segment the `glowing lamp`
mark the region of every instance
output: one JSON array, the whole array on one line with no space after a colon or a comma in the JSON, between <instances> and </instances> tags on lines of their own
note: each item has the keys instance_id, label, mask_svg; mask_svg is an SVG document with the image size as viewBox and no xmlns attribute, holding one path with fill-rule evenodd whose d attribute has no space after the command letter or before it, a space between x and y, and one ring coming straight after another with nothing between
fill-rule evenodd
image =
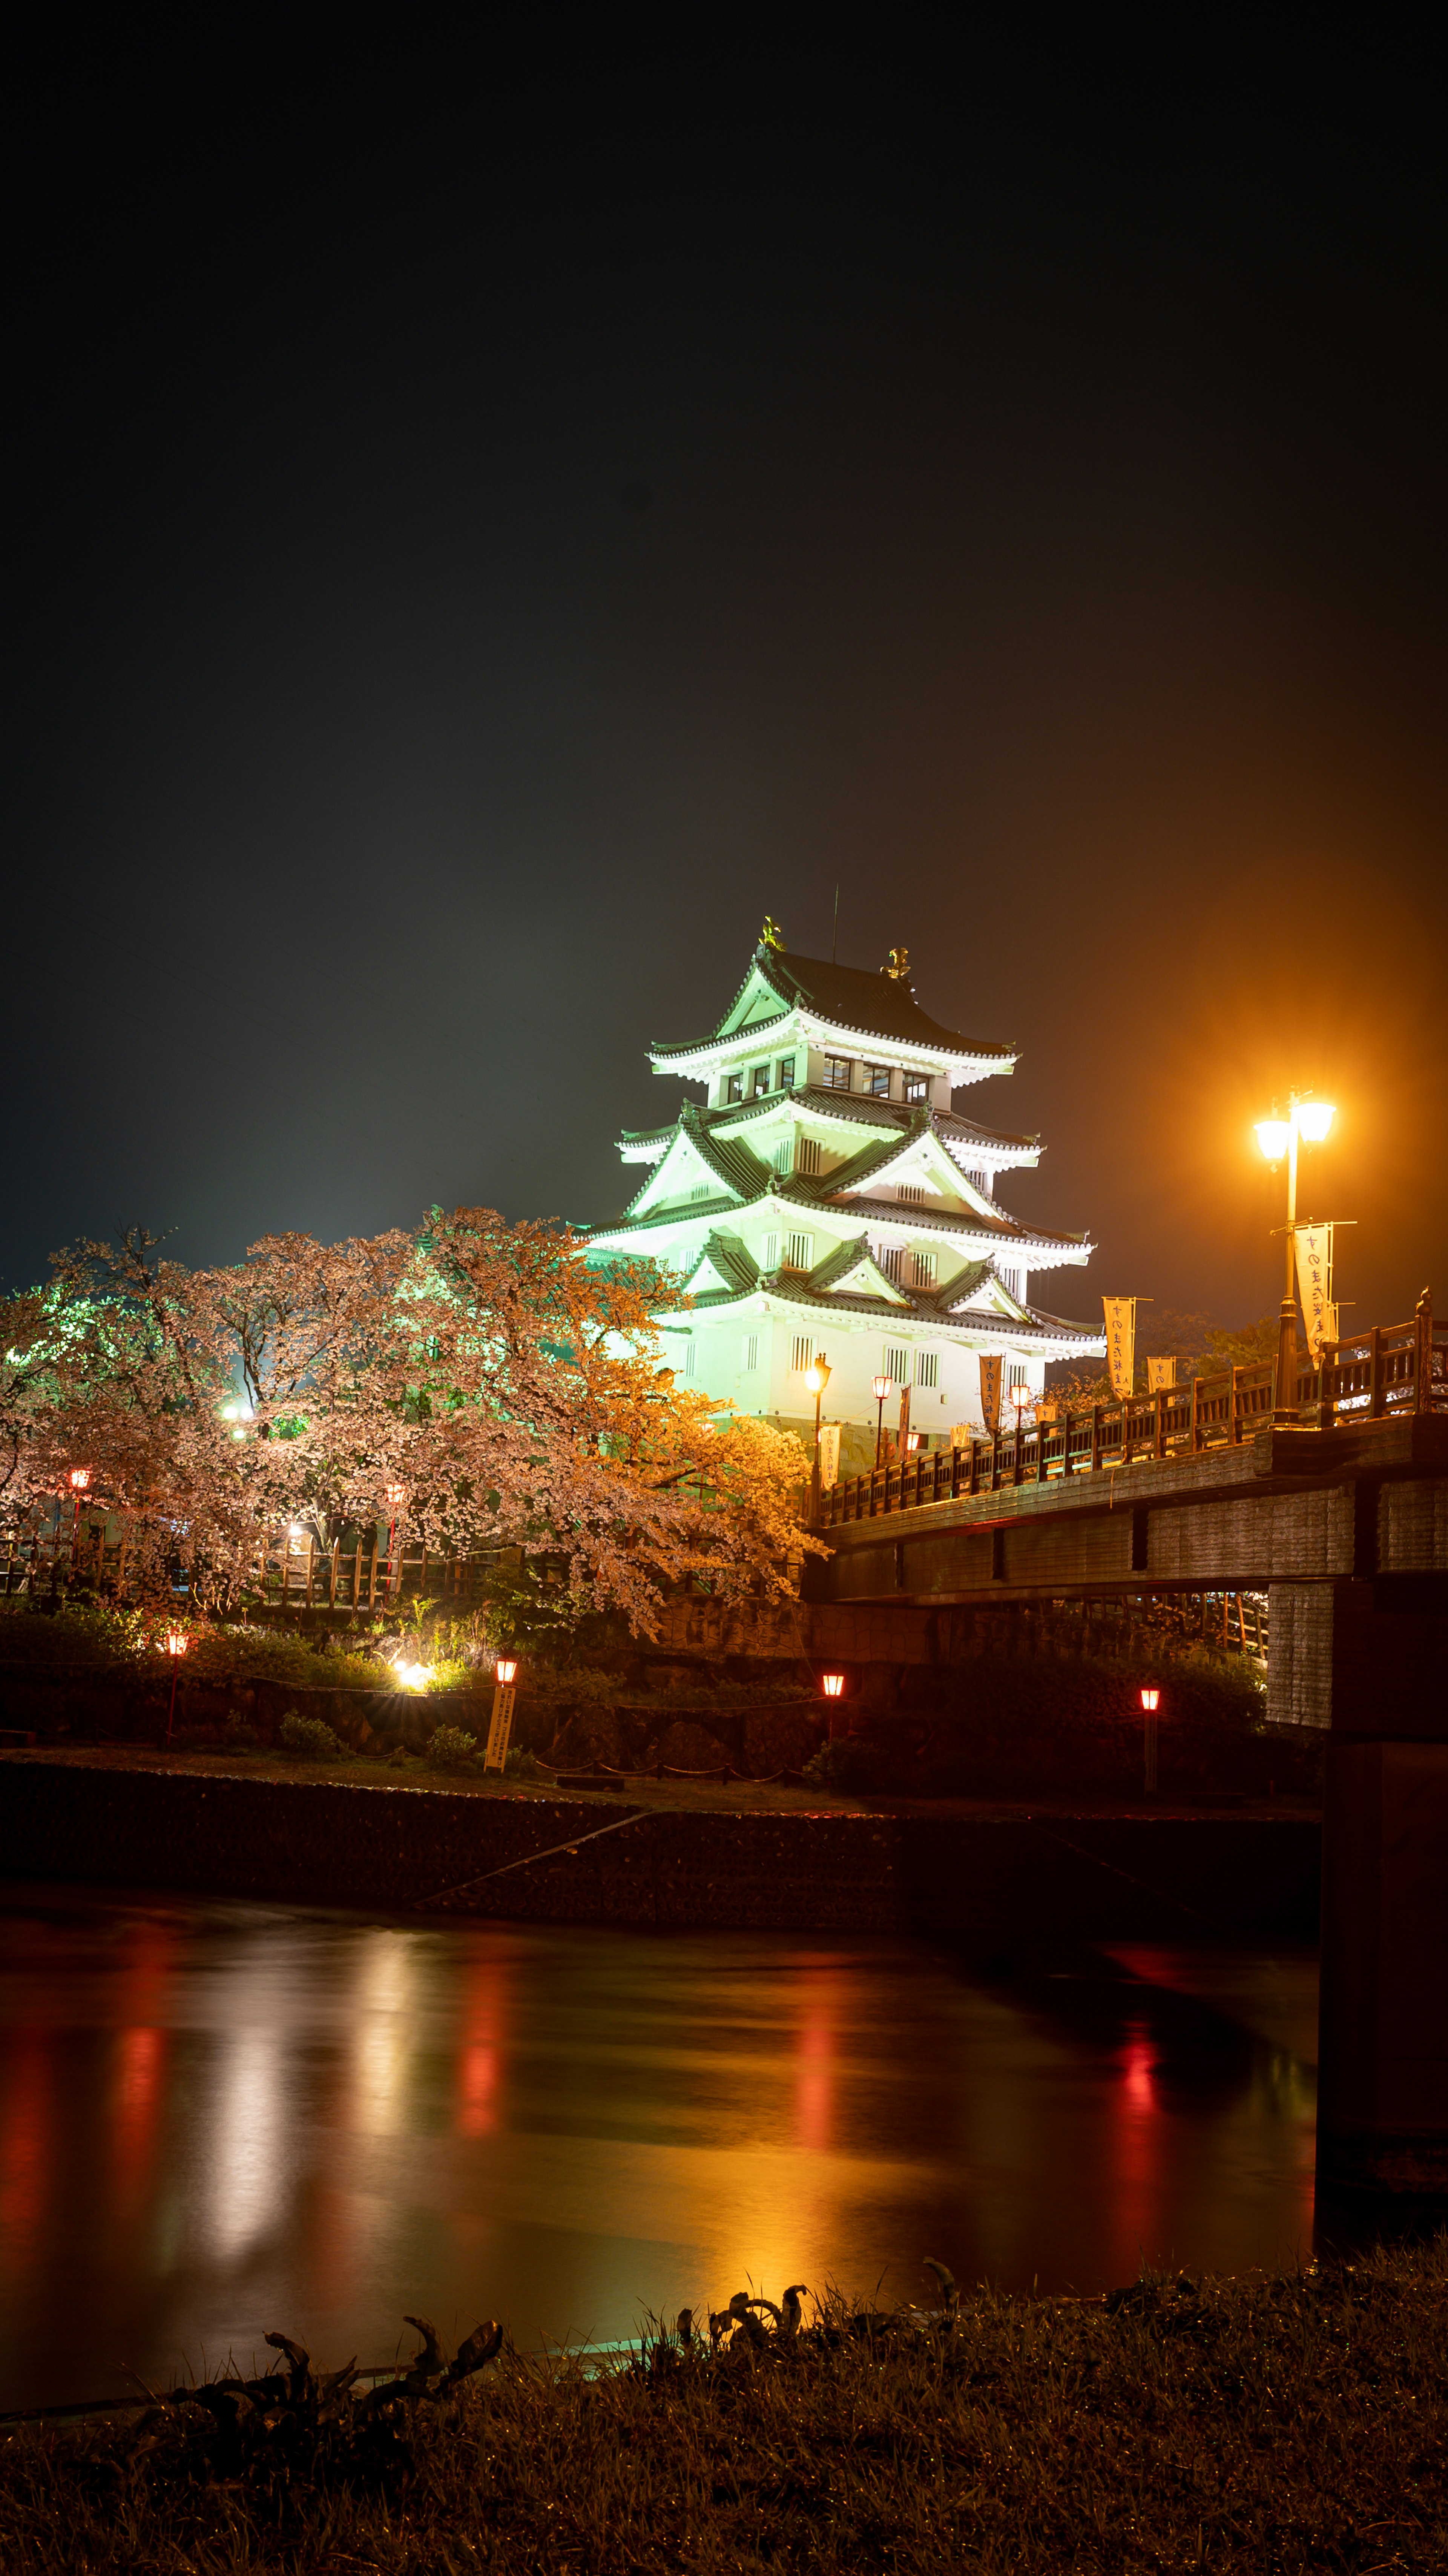
<instances>
[{"instance_id":1,"label":"glowing lamp","mask_svg":"<svg viewBox=\"0 0 1448 2576\"><path fill-rule=\"evenodd\" d=\"M88 1467L83 1466L74 1468L69 1473L69 1481L72 1488L79 1492L84 1491L90 1483L92 1470Z\"/></svg>"},{"instance_id":2,"label":"glowing lamp","mask_svg":"<svg viewBox=\"0 0 1448 2576\"><path fill-rule=\"evenodd\" d=\"M833 1371L822 1356L813 1362L805 1372L805 1382L811 1393L817 1396L822 1394Z\"/></svg>"},{"instance_id":3,"label":"glowing lamp","mask_svg":"<svg viewBox=\"0 0 1448 2576\"><path fill-rule=\"evenodd\" d=\"M1143 1711L1148 1714L1154 1714L1158 1708L1160 1697L1160 1688L1155 1685L1146 1685L1140 1689L1140 1700Z\"/></svg>"},{"instance_id":4,"label":"glowing lamp","mask_svg":"<svg viewBox=\"0 0 1448 2576\"><path fill-rule=\"evenodd\" d=\"M182 1657L188 1650L190 1640L185 1632L173 1630L167 1633L164 1640L165 1650L171 1657Z\"/></svg>"},{"instance_id":5,"label":"glowing lamp","mask_svg":"<svg viewBox=\"0 0 1448 2576\"><path fill-rule=\"evenodd\" d=\"M518 1665L517 1658L500 1656L496 1662L496 1675L499 1686L511 1687L515 1681Z\"/></svg>"},{"instance_id":6,"label":"glowing lamp","mask_svg":"<svg viewBox=\"0 0 1448 2576\"><path fill-rule=\"evenodd\" d=\"M878 1403L882 1403L893 1391L893 1380L887 1375L876 1375L872 1381L872 1390Z\"/></svg>"},{"instance_id":7,"label":"glowing lamp","mask_svg":"<svg viewBox=\"0 0 1448 2576\"><path fill-rule=\"evenodd\" d=\"M1255 1132L1259 1147L1265 1159L1274 1164L1280 1161L1288 1151L1291 1135L1291 1121L1273 1117L1256 1123Z\"/></svg>"},{"instance_id":8,"label":"glowing lamp","mask_svg":"<svg viewBox=\"0 0 1448 2576\"><path fill-rule=\"evenodd\" d=\"M410 1661L405 1662L399 1661L393 1665L394 1674L406 1688L416 1691L424 1687L426 1679L426 1668L421 1664Z\"/></svg>"},{"instance_id":9,"label":"glowing lamp","mask_svg":"<svg viewBox=\"0 0 1448 2576\"><path fill-rule=\"evenodd\" d=\"M304 1535L303 1524L293 1523L288 1527L288 1536L294 1540L299 1539Z\"/></svg>"},{"instance_id":10,"label":"glowing lamp","mask_svg":"<svg viewBox=\"0 0 1448 2576\"><path fill-rule=\"evenodd\" d=\"M384 1498L394 1509L405 1500L405 1487L399 1484L389 1484L384 1489Z\"/></svg>"},{"instance_id":11,"label":"glowing lamp","mask_svg":"<svg viewBox=\"0 0 1448 2576\"><path fill-rule=\"evenodd\" d=\"M910 1430L906 1436L906 1449L911 1453L917 1452L920 1446L921 1434L916 1430Z\"/></svg>"},{"instance_id":12,"label":"glowing lamp","mask_svg":"<svg viewBox=\"0 0 1448 2576\"><path fill-rule=\"evenodd\" d=\"M836 1699L843 1695L845 1680L844 1674L840 1672L827 1672L822 1675L822 1687L825 1697Z\"/></svg>"},{"instance_id":13,"label":"glowing lamp","mask_svg":"<svg viewBox=\"0 0 1448 2576\"><path fill-rule=\"evenodd\" d=\"M1314 1144L1322 1142L1328 1134L1335 1112L1335 1105L1313 1100L1308 1100L1297 1103L1296 1115L1299 1132L1306 1141Z\"/></svg>"},{"instance_id":14,"label":"glowing lamp","mask_svg":"<svg viewBox=\"0 0 1448 2576\"><path fill-rule=\"evenodd\" d=\"M1018 1412L1025 1408L1032 1400L1029 1384L1017 1383L1011 1386L1009 1390L1010 1401L1016 1406Z\"/></svg>"}]
</instances>

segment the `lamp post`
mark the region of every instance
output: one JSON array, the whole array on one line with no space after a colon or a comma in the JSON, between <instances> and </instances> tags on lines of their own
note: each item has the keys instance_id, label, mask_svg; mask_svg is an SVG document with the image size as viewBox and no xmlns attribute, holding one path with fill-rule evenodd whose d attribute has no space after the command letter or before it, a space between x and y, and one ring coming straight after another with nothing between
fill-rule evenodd
<instances>
[{"instance_id":1,"label":"lamp post","mask_svg":"<svg viewBox=\"0 0 1448 2576\"><path fill-rule=\"evenodd\" d=\"M820 1518L821 1498L820 1447L821 1413L822 1396L832 1372L824 1354L820 1353L805 1372L805 1381L815 1398L815 1430L811 1490L811 1520L816 1523Z\"/></svg>"},{"instance_id":2,"label":"lamp post","mask_svg":"<svg viewBox=\"0 0 1448 2576\"><path fill-rule=\"evenodd\" d=\"M398 1512L405 1499L405 1487L399 1484L389 1484L384 1489L384 1495L390 1510L388 1554L388 1590L395 1590L393 1556L395 1532Z\"/></svg>"},{"instance_id":3,"label":"lamp post","mask_svg":"<svg viewBox=\"0 0 1448 2576\"><path fill-rule=\"evenodd\" d=\"M188 1651L189 1639L184 1631L174 1630L167 1633L165 1639L165 1649L173 1662L173 1678L165 1740L168 1747L172 1740L174 1715L180 1660Z\"/></svg>"},{"instance_id":4,"label":"lamp post","mask_svg":"<svg viewBox=\"0 0 1448 2576\"><path fill-rule=\"evenodd\" d=\"M1158 1761L1157 1714L1160 1698L1159 1686L1149 1683L1140 1689L1140 1699L1144 1722L1144 1789L1146 1794L1156 1794L1158 1779Z\"/></svg>"},{"instance_id":5,"label":"lamp post","mask_svg":"<svg viewBox=\"0 0 1448 2576\"><path fill-rule=\"evenodd\" d=\"M832 1670L821 1674L822 1691L831 1705L829 1716L829 1734L832 1739L836 1731L835 1704L844 1696L845 1676L842 1671Z\"/></svg>"},{"instance_id":6,"label":"lamp post","mask_svg":"<svg viewBox=\"0 0 1448 2576\"><path fill-rule=\"evenodd\" d=\"M484 1771L495 1770L502 1774L505 1767L515 1696L514 1686L518 1667L516 1657L499 1655L496 1661L496 1680L491 1720L484 1762Z\"/></svg>"},{"instance_id":7,"label":"lamp post","mask_svg":"<svg viewBox=\"0 0 1448 2576\"><path fill-rule=\"evenodd\" d=\"M71 1561L71 1572L73 1577L78 1546L78 1519L82 1496L89 1486L92 1470L87 1466L78 1466L69 1471L69 1481L74 1497Z\"/></svg>"},{"instance_id":8,"label":"lamp post","mask_svg":"<svg viewBox=\"0 0 1448 2576\"><path fill-rule=\"evenodd\" d=\"M877 1400L877 1438L875 1464L877 1471L881 1462L883 1410L883 1403L893 1391L893 1380L889 1375L877 1374L872 1381L872 1388Z\"/></svg>"},{"instance_id":9,"label":"lamp post","mask_svg":"<svg viewBox=\"0 0 1448 2576\"><path fill-rule=\"evenodd\" d=\"M1287 1209L1284 1292L1280 1312L1275 1421L1287 1423L1296 1419L1297 1346L1294 1265L1299 1140L1316 1145L1327 1137L1335 1112L1334 1105L1290 1092L1287 1118L1279 1117L1274 1101L1272 1116L1256 1123L1255 1132L1259 1148L1274 1170L1284 1158L1287 1163Z\"/></svg>"}]
</instances>

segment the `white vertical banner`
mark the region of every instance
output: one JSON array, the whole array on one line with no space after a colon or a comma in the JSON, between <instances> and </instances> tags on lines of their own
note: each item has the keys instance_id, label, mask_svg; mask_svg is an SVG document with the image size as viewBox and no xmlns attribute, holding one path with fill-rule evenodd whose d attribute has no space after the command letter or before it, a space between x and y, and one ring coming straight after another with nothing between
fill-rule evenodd
<instances>
[{"instance_id":1,"label":"white vertical banner","mask_svg":"<svg viewBox=\"0 0 1448 2576\"><path fill-rule=\"evenodd\" d=\"M1336 1315L1331 1300L1333 1244L1331 1223L1295 1226L1294 1235L1298 1285L1309 1348L1314 1365L1320 1364L1323 1341L1336 1340Z\"/></svg>"},{"instance_id":2,"label":"white vertical banner","mask_svg":"<svg viewBox=\"0 0 1448 2576\"><path fill-rule=\"evenodd\" d=\"M820 1482L823 1491L832 1488L838 1483L841 1440L841 1424L823 1424L819 1436L819 1460Z\"/></svg>"},{"instance_id":3,"label":"white vertical banner","mask_svg":"<svg viewBox=\"0 0 1448 2576\"><path fill-rule=\"evenodd\" d=\"M994 1438L999 1430L1003 1364L1001 1356L983 1356L979 1360L982 1417L987 1437Z\"/></svg>"}]
</instances>

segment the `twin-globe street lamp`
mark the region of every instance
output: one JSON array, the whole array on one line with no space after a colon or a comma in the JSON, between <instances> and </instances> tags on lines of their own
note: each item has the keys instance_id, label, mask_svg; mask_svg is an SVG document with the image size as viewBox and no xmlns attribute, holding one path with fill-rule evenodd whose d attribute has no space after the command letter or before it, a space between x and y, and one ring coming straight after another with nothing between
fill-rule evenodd
<instances>
[{"instance_id":1,"label":"twin-globe street lamp","mask_svg":"<svg viewBox=\"0 0 1448 2576\"><path fill-rule=\"evenodd\" d=\"M811 1491L811 1519L816 1522L820 1516L821 1494L820 1446L821 1424L821 1400L832 1371L822 1351L805 1371L805 1383L815 1397L815 1431Z\"/></svg>"},{"instance_id":2,"label":"twin-globe street lamp","mask_svg":"<svg viewBox=\"0 0 1448 2576\"><path fill-rule=\"evenodd\" d=\"M1287 1118L1279 1117L1275 1101L1271 1117L1256 1123L1255 1132L1259 1148L1273 1169L1285 1158L1288 1166L1284 1296L1280 1311L1275 1420L1286 1422L1296 1419L1297 1356L1294 1266L1299 1141L1317 1145L1326 1139L1335 1114L1335 1105L1290 1092Z\"/></svg>"}]
</instances>

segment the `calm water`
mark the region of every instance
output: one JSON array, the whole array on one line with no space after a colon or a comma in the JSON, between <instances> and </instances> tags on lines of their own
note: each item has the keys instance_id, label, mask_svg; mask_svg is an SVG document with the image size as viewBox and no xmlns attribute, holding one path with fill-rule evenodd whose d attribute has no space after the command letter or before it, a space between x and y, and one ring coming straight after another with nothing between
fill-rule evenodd
<instances>
[{"instance_id":1,"label":"calm water","mask_svg":"<svg viewBox=\"0 0 1448 2576\"><path fill-rule=\"evenodd\" d=\"M800 2280L918 2296L927 2252L972 2280L1096 2289L1134 2275L1141 2256L1225 2269L1308 2251L1312 2234L1314 1954L1130 1949L1047 1960L1008 1980L986 1981L939 1952L887 1939L725 1934L661 1938L586 1929L404 1924L279 1908L14 1887L0 1894L0 2407L124 2391L123 2364L152 2380L255 2351L270 2326L298 2334L327 2362L388 2357L405 2308L430 2314L450 2337L495 2313L524 2341L626 2336L642 2312Z\"/></svg>"}]
</instances>

